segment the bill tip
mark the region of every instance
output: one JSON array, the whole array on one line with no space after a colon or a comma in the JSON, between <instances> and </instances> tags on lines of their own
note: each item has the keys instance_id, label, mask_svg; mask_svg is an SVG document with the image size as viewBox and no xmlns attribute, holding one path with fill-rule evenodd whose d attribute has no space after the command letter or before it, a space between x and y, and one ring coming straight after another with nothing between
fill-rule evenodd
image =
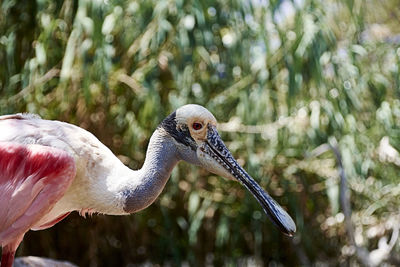
<instances>
[{"instance_id":1,"label":"bill tip","mask_svg":"<svg viewBox=\"0 0 400 267\"><path fill-rule=\"evenodd\" d=\"M293 237L296 232L296 229L292 230L289 230L283 233L289 237Z\"/></svg>"}]
</instances>

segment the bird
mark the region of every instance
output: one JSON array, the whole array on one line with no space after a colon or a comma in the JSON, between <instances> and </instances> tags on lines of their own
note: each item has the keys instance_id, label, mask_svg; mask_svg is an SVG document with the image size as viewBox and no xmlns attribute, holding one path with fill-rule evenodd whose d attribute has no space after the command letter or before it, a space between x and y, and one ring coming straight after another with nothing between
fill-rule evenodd
<instances>
[{"instance_id":1,"label":"bird","mask_svg":"<svg viewBox=\"0 0 400 267\"><path fill-rule=\"evenodd\" d=\"M217 122L213 114L204 107L196 104L188 104L178 108L164 119L154 131L149 141L143 166L137 170L132 170L122 163L112 152L91 133L75 125L59 121L43 119L35 114L23 113L0 116L0 202L0 243L2 247L1 267L12 267L15 253L26 232L30 230L42 230L53 226L74 211L78 211L81 215L97 213L111 215L127 215L145 209L157 199L167 182L174 167L181 161L202 167L210 172L228 179L237 180L253 194L273 223L286 235L293 236L296 231L296 226L290 215L238 164L222 140L217 130Z\"/></svg>"}]
</instances>

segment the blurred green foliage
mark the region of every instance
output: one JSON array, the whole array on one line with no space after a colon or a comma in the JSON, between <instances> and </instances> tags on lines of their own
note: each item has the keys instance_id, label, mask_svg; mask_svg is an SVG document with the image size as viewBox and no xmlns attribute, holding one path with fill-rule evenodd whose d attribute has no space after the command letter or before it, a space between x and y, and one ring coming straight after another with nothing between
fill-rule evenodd
<instances>
[{"instance_id":1,"label":"blurred green foliage","mask_svg":"<svg viewBox=\"0 0 400 267\"><path fill-rule=\"evenodd\" d=\"M368 1L356 0L263 0L241 1L102 0L28 1L2 0L0 6L0 113L33 112L45 118L69 121L91 131L130 167L139 168L143 162L147 144L153 130L164 117L183 104L196 103L206 106L221 121L220 131L229 148L245 168L295 218L299 233L292 239L283 236L269 221L251 195L241 186L184 163L179 164L158 201L145 210L131 216L119 217L98 215L85 220L74 213L50 230L28 233L17 255L39 255L71 261L82 266L127 266L132 263L208 265L281 264L289 266L326 264L335 266L356 264L358 260L345 225L339 202L339 171L335 155L323 145L337 140L349 188L356 244L373 252L385 237L390 239L400 221L399 149L400 145L400 29L399 25L400 9L397 0ZM386 264L400 264L398 240L385 260Z\"/></svg>"}]
</instances>

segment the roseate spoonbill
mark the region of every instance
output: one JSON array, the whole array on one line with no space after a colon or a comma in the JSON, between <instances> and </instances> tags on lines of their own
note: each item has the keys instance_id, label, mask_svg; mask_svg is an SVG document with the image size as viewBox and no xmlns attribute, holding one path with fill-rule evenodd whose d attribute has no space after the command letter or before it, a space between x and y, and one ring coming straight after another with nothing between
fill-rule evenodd
<instances>
[{"instance_id":1,"label":"roseate spoonbill","mask_svg":"<svg viewBox=\"0 0 400 267\"><path fill-rule=\"evenodd\" d=\"M31 114L21 114L0 116L0 218L0 243L3 248L1 267L12 266L15 252L24 235L29 229L36 230L49 228L64 218L72 211L79 211L83 214L88 213L100 213L114 215L124 215L140 211L154 202L164 187L175 165L181 160L200 166L215 174L241 182L256 198L268 216L281 231L287 235L292 236L296 230L295 223L282 207L273 200L247 173L232 156L221 139L216 129L216 119L207 109L198 105L190 104L181 107L164 119L157 128L150 139L143 167L139 170L131 170L126 166L104 145L93 135L80 127L63 122L46 120Z\"/></svg>"}]
</instances>

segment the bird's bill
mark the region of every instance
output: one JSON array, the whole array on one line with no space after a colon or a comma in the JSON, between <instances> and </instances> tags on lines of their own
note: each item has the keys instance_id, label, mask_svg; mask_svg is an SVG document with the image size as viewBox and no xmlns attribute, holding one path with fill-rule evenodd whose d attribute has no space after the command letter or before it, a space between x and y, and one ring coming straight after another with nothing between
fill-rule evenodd
<instances>
[{"instance_id":1,"label":"bird's bill","mask_svg":"<svg viewBox=\"0 0 400 267\"><path fill-rule=\"evenodd\" d=\"M293 220L287 212L266 192L260 186L237 162L232 156L221 139L215 127L215 126L208 125L206 140L204 142L199 151L200 153L199 158L205 168L212 172L227 178L235 178L249 190L262 206L265 212L276 226L286 235L291 236L296 232L296 226Z\"/></svg>"}]
</instances>

